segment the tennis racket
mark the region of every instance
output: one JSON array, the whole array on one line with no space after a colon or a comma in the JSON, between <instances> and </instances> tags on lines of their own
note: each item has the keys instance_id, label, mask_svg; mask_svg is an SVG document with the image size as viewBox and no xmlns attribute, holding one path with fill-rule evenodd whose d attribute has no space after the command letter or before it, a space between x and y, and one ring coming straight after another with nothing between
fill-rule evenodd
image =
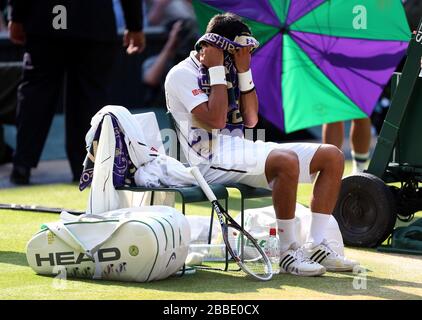
<instances>
[{"instance_id":1,"label":"tennis racket","mask_svg":"<svg viewBox=\"0 0 422 320\"><path fill-rule=\"evenodd\" d=\"M26 211L39 212L52 213L56 213L60 214L63 210L71 214L78 215L84 214L86 212L69 210L62 208L54 208L41 206L33 205L12 204L8 204L0 203L0 209L13 210Z\"/></svg>"},{"instance_id":2,"label":"tennis racket","mask_svg":"<svg viewBox=\"0 0 422 320\"><path fill-rule=\"evenodd\" d=\"M257 242L255 238L242 228L226 211L217 200L215 195L202 175L197 167L191 168L191 172L194 177L212 205L218 217L219 222L221 226L223 239L228 250L231 256L245 273L259 280L266 281L272 279L272 266L267 256Z\"/></svg>"}]
</instances>

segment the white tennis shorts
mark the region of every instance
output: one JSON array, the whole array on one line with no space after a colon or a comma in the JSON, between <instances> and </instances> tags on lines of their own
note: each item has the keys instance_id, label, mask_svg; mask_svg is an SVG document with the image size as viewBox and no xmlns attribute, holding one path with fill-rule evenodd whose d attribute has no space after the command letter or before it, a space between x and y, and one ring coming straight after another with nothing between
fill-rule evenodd
<instances>
[{"instance_id":1,"label":"white tennis shorts","mask_svg":"<svg viewBox=\"0 0 422 320\"><path fill-rule=\"evenodd\" d=\"M265 165L269 154L276 149L294 151L298 155L300 172L299 179L299 183L313 183L317 174L310 175L310 164L316 152L322 144L308 143L287 143L279 144L271 142L253 141L237 137L224 136L219 139L218 148L214 149L212 160L208 163L199 165L200 170L208 183L241 183L258 188L272 189L271 181L267 181L265 173Z\"/></svg>"}]
</instances>

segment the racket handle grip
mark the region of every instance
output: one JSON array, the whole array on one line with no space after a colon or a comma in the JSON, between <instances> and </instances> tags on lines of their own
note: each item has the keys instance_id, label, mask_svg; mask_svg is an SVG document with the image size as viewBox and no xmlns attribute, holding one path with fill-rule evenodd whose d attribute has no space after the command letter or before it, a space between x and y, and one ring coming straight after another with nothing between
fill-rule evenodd
<instances>
[{"instance_id":1,"label":"racket handle grip","mask_svg":"<svg viewBox=\"0 0 422 320\"><path fill-rule=\"evenodd\" d=\"M192 167L191 169L191 173L194 177L210 202L217 200L215 195L204 178L200 171L198 167Z\"/></svg>"}]
</instances>

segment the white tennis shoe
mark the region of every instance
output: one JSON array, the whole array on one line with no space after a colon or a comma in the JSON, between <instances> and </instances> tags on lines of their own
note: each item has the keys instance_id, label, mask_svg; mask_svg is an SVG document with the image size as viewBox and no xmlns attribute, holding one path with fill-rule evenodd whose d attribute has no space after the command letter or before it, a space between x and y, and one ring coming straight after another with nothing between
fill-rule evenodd
<instances>
[{"instance_id":1,"label":"white tennis shoe","mask_svg":"<svg viewBox=\"0 0 422 320\"><path fill-rule=\"evenodd\" d=\"M326 272L326 268L319 264L307 258L302 248L296 248L299 246L296 244L292 244L289 249L282 253L280 259L280 273L289 273L294 275L303 276L320 276Z\"/></svg>"},{"instance_id":2,"label":"white tennis shoe","mask_svg":"<svg viewBox=\"0 0 422 320\"><path fill-rule=\"evenodd\" d=\"M355 266L359 265L359 263L353 260L348 259L340 255L330 248L329 243L324 239L322 243L318 245L306 244L302 246L305 256L309 259L325 267L327 271L337 272L341 272L352 271Z\"/></svg>"}]
</instances>

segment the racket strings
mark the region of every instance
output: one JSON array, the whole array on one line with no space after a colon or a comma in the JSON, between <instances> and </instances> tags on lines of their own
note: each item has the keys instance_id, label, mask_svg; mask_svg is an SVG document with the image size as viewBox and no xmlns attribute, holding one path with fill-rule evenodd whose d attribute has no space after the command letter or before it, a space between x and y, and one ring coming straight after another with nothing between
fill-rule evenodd
<instances>
[{"instance_id":1,"label":"racket strings","mask_svg":"<svg viewBox=\"0 0 422 320\"><path fill-rule=\"evenodd\" d=\"M266 278L271 276L271 266L269 262L262 250L256 242L241 231L229 225L227 231L228 240L235 256L234 259L240 262L243 267L247 269L246 271L253 275L260 277Z\"/></svg>"}]
</instances>

